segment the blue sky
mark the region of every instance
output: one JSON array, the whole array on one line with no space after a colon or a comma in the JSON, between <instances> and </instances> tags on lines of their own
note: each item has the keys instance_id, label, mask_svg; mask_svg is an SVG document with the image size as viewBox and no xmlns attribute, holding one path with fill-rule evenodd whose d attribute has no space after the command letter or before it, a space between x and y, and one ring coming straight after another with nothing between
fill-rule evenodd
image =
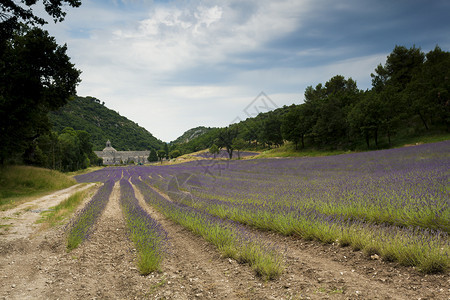
<instances>
[{"instance_id":1,"label":"blue sky","mask_svg":"<svg viewBox=\"0 0 450 300\"><path fill-rule=\"evenodd\" d=\"M58 43L68 43L68 53L76 67L82 70L82 81L78 88L78 95L95 97L105 102L107 106L139 124L163 141L172 141L188 129L198 126L228 126L233 120L246 118L245 110L248 105L261 101L257 97L263 91L277 107L303 102L305 87L325 82L337 74L353 78L361 89L371 88L370 75L378 64L383 63L396 45L420 47L426 53L438 45L445 51L450 50L450 1L444 0L350 0L346 1L322 0L237 1L233 0L190 1L84 0L80 8L67 8L67 17L63 23L46 25L46 29L57 38Z\"/></svg>"}]
</instances>

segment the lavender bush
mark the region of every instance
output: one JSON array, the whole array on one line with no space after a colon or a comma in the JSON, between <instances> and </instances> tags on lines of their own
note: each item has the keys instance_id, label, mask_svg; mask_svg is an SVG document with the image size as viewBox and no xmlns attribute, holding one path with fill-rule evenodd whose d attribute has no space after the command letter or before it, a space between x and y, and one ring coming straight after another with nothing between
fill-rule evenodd
<instances>
[{"instance_id":1,"label":"lavender bush","mask_svg":"<svg viewBox=\"0 0 450 300\"><path fill-rule=\"evenodd\" d=\"M138 267L141 274L146 275L152 272L160 269L160 265L163 259L167 246L167 234L164 230L139 204L134 194L134 190L127 178L123 178L120 182L120 192L121 190L120 202L127 225L130 236L136 247L138 255Z\"/></svg>"},{"instance_id":2,"label":"lavender bush","mask_svg":"<svg viewBox=\"0 0 450 300\"><path fill-rule=\"evenodd\" d=\"M155 207L167 217L206 239L209 242L216 246L221 253L226 257L230 257L244 263L249 263L258 275L266 279L273 279L281 274L283 269L282 258L274 248L253 236L237 223L224 220L193 208L185 205L169 201L143 182L137 179L132 179L134 184L138 186L148 203Z\"/></svg>"},{"instance_id":3,"label":"lavender bush","mask_svg":"<svg viewBox=\"0 0 450 300\"><path fill-rule=\"evenodd\" d=\"M100 216L105 208L109 200L110 195L115 184L114 180L108 180L97 192L81 211L71 220L67 226L68 234L68 241L67 248L71 250L77 247L81 243L85 240L89 238L89 236L94 230L94 226Z\"/></svg>"}]
</instances>

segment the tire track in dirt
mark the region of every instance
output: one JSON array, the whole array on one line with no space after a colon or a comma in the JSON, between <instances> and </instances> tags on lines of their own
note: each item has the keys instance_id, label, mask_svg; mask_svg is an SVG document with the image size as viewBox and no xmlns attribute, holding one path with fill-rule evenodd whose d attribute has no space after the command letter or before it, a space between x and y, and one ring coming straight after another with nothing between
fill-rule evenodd
<instances>
[{"instance_id":1,"label":"tire track in dirt","mask_svg":"<svg viewBox=\"0 0 450 300\"><path fill-rule=\"evenodd\" d=\"M40 217L40 212L50 209L69 197L76 192L85 190L95 185L93 182L89 184L78 184L70 187L42 197L32 201L24 203L12 209L5 211L0 211L0 219L1 225L5 225L5 229L3 229L0 236L3 241L11 241L24 238L30 238L31 236L38 226L36 222Z\"/></svg>"},{"instance_id":2,"label":"tire track in dirt","mask_svg":"<svg viewBox=\"0 0 450 300\"><path fill-rule=\"evenodd\" d=\"M89 239L69 253L62 254L57 263L49 271L52 275L51 286L45 294L45 298L54 299L90 299L94 298L107 299L131 299L144 297L149 283L147 278L139 275L136 265L136 254L132 244L128 239L126 227L119 203L120 193L118 181L113 190L108 203L97 223L95 230Z\"/></svg>"},{"instance_id":3,"label":"tire track in dirt","mask_svg":"<svg viewBox=\"0 0 450 300\"><path fill-rule=\"evenodd\" d=\"M49 278L48 269L54 262L59 244L63 238L63 234L61 230L52 229L47 231L40 231L40 226L34 223L40 218L39 212L49 208L58 204L77 191L88 189L96 184L83 185L79 184L69 188L58 191L50 195L45 196L23 204L19 206L1 213L2 220L10 222L12 228L0 235L0 272L1 276L0 293L1 299L36 299L43 298L43 294ZM93 194L96 188L90 192ZM12 219L5 216L13 216ZM88 197L85 202L90 199Z\"/></svg>"}]
</instances>

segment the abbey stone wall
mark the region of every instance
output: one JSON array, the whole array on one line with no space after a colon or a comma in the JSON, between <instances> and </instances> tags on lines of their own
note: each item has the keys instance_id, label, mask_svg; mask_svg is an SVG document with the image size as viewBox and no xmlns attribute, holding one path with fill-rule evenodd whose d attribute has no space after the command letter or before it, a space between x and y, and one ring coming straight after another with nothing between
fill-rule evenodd
<instances>
[{"instance_id":1,"label":"abbey stone wall","mask_svg":"<svg viewBox=\"0 0 450 300\"><path fill-rule=\"evenodd\" d=\"M110 141L108 140L105 148L101 151L93 151L97 156L103 159L103 164L107 165L111 165L124 163L128 163L133 160L135 163L144 163L148 162L147 158L148 158L150 151L118 151L114 149L111 145Z\"/></svg>"}]
</instances>

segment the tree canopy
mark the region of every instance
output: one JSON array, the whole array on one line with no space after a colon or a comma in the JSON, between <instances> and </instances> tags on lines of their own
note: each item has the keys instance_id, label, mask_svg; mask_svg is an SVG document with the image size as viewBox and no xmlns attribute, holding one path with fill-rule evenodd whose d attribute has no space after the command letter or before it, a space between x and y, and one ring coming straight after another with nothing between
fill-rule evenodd
<instances>
[{"instance_id":1,"label":"tree canopy","mask_svg":"<svg viewBox=\"0 0 450 300\"><path fill-rule=\"evenodd\" d=\"M229 158L232 159L234 148L235 150L233 142L234 140L238 135L238 129L237 127L229 126L229 127L221 129L218 134L217 141L218 147L222 148L223 147L224 147L229 155Z\"/></svg>"},{"instance_id":2,"label":"tree canopy","mask_svg":"<svg viewBox=\"0 0 450 300\"><path fill-rule=\"evenodd\" d=\"M35 148L38 138L48 134L51 140L55 140L54 135L49 132L51 127L47 116L48 112L57 109L67 103L68 99L76 93L75 89L80 80L80 73L71 62L67 54L67 45L60 46L48 32L38 27L32 27L46 24L45 17L36 15L33 9L38 2L37 0L23 0L19 1L1 0L0 5L0 164L4 164L5 160L16 162L30 159L30 153L39 154L40 149ZM68 6L77 7L81 5L80 0L43 0L42 3L47 14L56 22L62 21L67 13L63 9Z\"/></svg>"},{"instance_id":3,"label":"tree canopy","mask_svg":"<svg viewBox=\"0 0 450 300\"><path fill-rule=\"evenodd\" d=\"M80 71L75 68L67 54L67 47L57 45L54 38L42 29L23 26L12 35L9 39L1 41L0 64L0 162L3 163L6 159L22 154L32 141L41 135L48 132L51 127L48 120L47 113L64 105L74 93L79 80Z\"/></svg>"},{"instance_id":4,"label":"tree canopy","mask_svg":"<svg viewBox=\"0 0 450 300\"><path fill-rule=\"evenodd\" d=\"M344 149L389 147L396 136L409 136L426 132L450 132L450 53L437 46L426 54L416 47L408 48L401 46L396 46L383 64L379 64L371 75L372 79L372 89L364 91L358 89L357 84L352 78L336 75L326 82L306 87L304 95L304 103L283 107L231 125L226 128L213 130L184 144L174 145L184 153L210 148L215 143L221 147L225 147L231 155L236 148L232 141L235 138L244 140L247 148L263 148L282 145L287 140L296 146L332 149ZM233 139L228 138L233 131Z\"/></svg>"},{"instance_id":5,"label":"tree canopy","mask_svg":"<svg viewBox=\"0 0 450 300\"><path fill-rule=\"evenodd\" d=\"M149 154L148 161L150 162L154 162L158 161L158 156L156 150L152 149L151 149Z\"/></svg>"},{"instance_id":6,"label":"tree canopy","mask_svg":"<svg viewBox=\"0 0 450 300\"><path fill-rule=\"evenodd\" d=\"M74 130L73 128L67 127L59 133L51 131L38 137L32 143L26 150L24 156L24 161L28 164L61 171L73 171L86 168L93 165L102 165L104 161L93 152L90 134L82 130Z\"/></svg>"},{"instance_id":7,"label":"tree canopy","mask_svg":"<svg viewBox=\"0 0 450 300\"><path fill-rule=\"evenodd\" d=\"M93 97L75 97L58 110L49 114L50 121L53 125L54 130L60 131L67 127L71 127L77 130L86 130L92 137L93 149L99 151L103 149L107 140L110 140L114 148L119 151L138 150L148 150L152 149L157 150L164 147L164 143L153 136L149 131L104 105L100 100Z\"/></svg>"},{"instance_id":8,"label":"tree canopy","mask_svg":"<svg viewBox=\"0 0 450 300\"><path fill-rule=\"evenodd\" d=\"M0 22L8 22L9 24L23 22L32 25L43 25L47 23L43 16L37 16L33 11L33 7L39 2L36 0L23 0L19 1L2 0L0 3ZM60 22L64 20L66 13L62 8L66 6L78 7L81 5L81 1L77 0L43 0L42 3L48 15L53 18L54 22Z\"/></svg>"}]
</instances>

